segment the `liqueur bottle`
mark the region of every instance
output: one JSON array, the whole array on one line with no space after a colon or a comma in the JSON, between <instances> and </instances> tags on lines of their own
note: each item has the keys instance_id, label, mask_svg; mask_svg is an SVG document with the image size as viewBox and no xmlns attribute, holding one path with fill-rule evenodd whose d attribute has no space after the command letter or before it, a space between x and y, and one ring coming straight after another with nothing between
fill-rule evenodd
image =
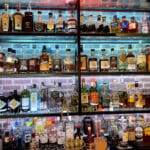
<instances>
[{"instance_id":1,"label":"liqueur bottle","mask_svg":"<svg viewBox=\"0 0 150 150\"><path fill-rule=\"evenodd\" d=\"M0 113L2 113L7 112L8 108L7 99L4 95L2 91L0 91Z\"/></svg>"},{"instance_id":2,"label":"liqueur bottle","mask_svg":"<svg viewBox=\"0 0 150 150\"><path fill-rule=\"evenodd\" d=\"M44 45L42 49L42 53L40 57L40 72L49 72L49 56L47 54L46 46Z\"/></svg>"},{"instance_id":3,"label":"liqueur bottle","mask_svg":"<svg viewBox=\"0 0 150 150\"><path fill-rule=\"evenodd\" d=\"M148 22L147 15L145 12L143 15L141 27L141 32L144 33L149 33L150 27Z\"/></svg>"},{"instance_id":4,"label":"liqueur bottle","mask_svg":"<svg viewBox=\"0 0 150 150\"><path fill-rule=\"evenodd\" d=\"M91 81L91 87L89 89L89 101L90 105L98 105L99 103L99 98L98 91L96 86L96 82L95 78L92 78Z\"/></svg>"},{"instance_id":5,"label":"liqueur bottle","mask_svg":"<svg viewBox=\"0 0 150 150\"><path fill-rule=\"evenodd\" d=\"M131 34L132 33L138 32L138 23L135 19L135 17L131 17L131 19L129 23L128 30Z\"/></svg>"},{"instance_id":6,"label":"liqueur bottle","mask_svg":"<svg viewBox=\"0 0 150 150\"><path fill-rule=\"evenodd\" d=\"M26 112L28 112L30 109L30 91L26 88L28 87L24 85L23 88L23 90L21 92L21 109L20 107L21 111Z\"/></svg>"},{"instance_id":7,"label":"liqueur bottle","mask_svg":"<svg viewBox=\"0 0 150 150\"><path fill-rule=\"evenodd\" d=\"M20 99L20 95L18 95L17 90L14 90L11 95L8 96L8 108L11 113L16 113L20 112L20 107L21 103Z\"/></svg>"},{"instance_id":8,"label":"liqueur bottle","mask_svg":"<svg viewBox=\"0 0 150 150\"><path fill-rule=\"evenodd\" d=\"M91 49L91 56L88 60L88 67L90 72L97 72L98 68L97 58L95 56L95 49Z\"/></svg>"},{"instance_id":9,"label":"liqueur bottle","mask_svg":"<svg viewBox=\"0 0 150 150\"><path fill-rule=\"evenodd\" d=\"M36 22L34 24L34 28L35 32L44 32L45 30L45 24L42 19L42 12L40 11L38 11L38 18Z\"/></svg>"},{"instance_id":10,"label":"liqueur bottle","mask_svg":"<svg viewBox=\"0 0 150 150\"><path fill-rule=\"evenodd\" d=\"M21 8L21 5L19 1L17 8L17 13L16 11L13 15L13 31L22 31L23 29L23 23L24 15L20 12Z\"/></svg>"},{"instance_id":11,"label":"liqueur bottle","mask_svg":"<svg viewBox=\"0 0 150 150\"><path fill-rule=\"evenodd\" d=\"M53 13L50 12L49 15L49 19L47 23L46 31L49 32L55 32L55 24L53 20Z\"/></svg>"},{"instance_id":12,"label":"liqueur bottle","mask_svg":"<svg viewBox=\"0 0 150 150\"><path fill-rule=\"evenodd\" d=\"M62 14L62 12L60 10L56 21L56 25L55 32L64 32L64 20Z\"/></svg>"},{"instance_id":13,"label":"liqueur bottle","mask_svg":"<svg viewBox=\"0 0 150 150\"><path fill-rule=\"evenodd\" d=\"M4 8L5 6L5 11L6 12L2 13L1 18L1 31L3 32L7 32L11 31L12 27L11 17L8 11L9 11L9 4L5 3Z\"/></svg>"},{"instance_id":14,"label":"liqueur bottle","mask_svg":"<svg viewBox=\"0 0 150 150\"><path fill-rule=\"evenodd\" d=\"M136 58L134 54L133 53L132 49L132 45L128 45L128 53L126 59L127 57L127 69L126 67L127 71L132 72L136 71L137 67L136 66Z\"/></svg>"},{"instance_id":15,"label":"liqueur bottle","mask_svg":"<svg viewBox=\"0 0 150 150\"><path fill-rule=\"evenodd\" d=\"M128 31L129 23L126 18L126 16L122 16L122 19L120 23L120 31L124 33L127 33Z\"/></svg>"},{"instance_id":16,"label":"liqueur bottle","mask_svg":"<svg viewBox=\"0 0 150 150\"><path fill-rule=\"evenodd\" d=\"M111 48L111 52L110 61L110 71L116 72L118 68L118 59L116 55L114 53L114 48Z\"/></svg>"},{"instance_id":17,"label":"liqueur bottle","mask_svg":"<svg viewBox=\"0 0 150 150\"><path fill-rule=\"evenodd\" d=\"M100 72L108 72L110 67L108 58L107 58L106 54L106 50L104 49L102 49L101 52L102 52L102 56L100 60L99 61Z\"/></svg>"},{"instance_id":18,"label":"liqueur bottle","mask_svg":"<svg viewBox=\"0 0 150 150\"><path fill-rule=\"evenodd\" d=\"M53 71L58 72L56 71L61 72L62 68L62 61L59 55L59 45L56 45L55 48L55 57L53 57Z\"/></svg>"},{"instance_id":19,"label":"liqueur bottle","mask_svg":"<svg viewBox=\"0 0 150 150\"><path fill-rule=\"evenodd\" d=\"M30 111L33 112L38 112L40 109L40 100L41 102L40 97L40 92L37 88L36 84L33 84L32 89L30 91Z\"/></svg>"},{"instance_id":20,"label":"liqueur bottle","mask_svg":"<svg viewBox=\"0 0 150 150\"><path fill-rule=\"evenodd\" d=\"M139 54L137 56L137 71L140 72L145 72L146 70L146 56L144 52L142 43L143 42L139 41L139 45L138 46L139 50Z\"/></svg>"},{"instance_id":21,"label":"liqueur bottle","mask_svg":"<svg viewBox=\"0 0 150 150\"><path fill-rule=\"evenodd\" d=\"M0 73L4 73L5 71L5 66L6 58L5 53L1 52L0 53Z\"/></svg>"},{"instance_id":22,"label":"liqueur bottle","mask_svg":"<svg viewBox=\"0 0 150 150\"><path fill-rule=\"evenodd\" d=\"M116 33L120 32L120 22L117 16L118 15L114 15L112 20L110 24L110 32L112 33Z\"/></svg>"}]
</instances>

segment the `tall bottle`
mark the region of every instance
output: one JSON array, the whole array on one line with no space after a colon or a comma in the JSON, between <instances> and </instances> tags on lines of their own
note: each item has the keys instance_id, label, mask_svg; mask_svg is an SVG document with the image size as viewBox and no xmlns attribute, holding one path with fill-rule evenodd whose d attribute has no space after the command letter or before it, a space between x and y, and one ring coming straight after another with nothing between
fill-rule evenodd
<instances>
[{"instance_id":1,"label":"tall bottle","mask_svg":"<svg viewBox=\"0 0 150 150\"><path fill-rule=\"evenodd\" d=\"M1 90L0 93L0 113L2 113L7 112L8 108L7 98L5 97L3 92Z\"/></svg>"},{"instance_id":2,"label":"tall bottle","mask_svg":"<svg viewBox=\"0 0 150 150\"><path fill-rule=\"evenodd\" d=\"M40 57L40 72L48 72L49 70L49 58L47 54L46 46L44 45L42 49L42 53Z\"/></svg>"},{"instance_id":3,"label":"tall bottle","mask_svg":"<svg viewBox=\"0 0 150 150\"><path fill-rule=\"evenodd\" d=\"M87 24L88 32L96 32L96 28L95 23L93 17L93 15L91 13L88 17L88 20L86 26Z\"/></svg>"},{"instance_id":4,"label":"tall bottle","mask_svg":"<svg viewBox=\"0 0 150 150\"><path fill-rule=\"evenodd\" d=\"M139 32L138 31L138 23L135 19L135 17L131 17L131 19L129 23L128 31L131 33Z\"/></svg>"},{"instance_id":5,"label":"tall bottle","mask_svg":"<svg viewBox=\"0 0 150 150\"><path fill-rule=\"evenodd\" d=\"M54 71L58 72L56 71L60 72L62 69L62 61L59 55L59 45L56 45L55 48L55 57L53 59L53 71Z\"/></svg>"},{"instance_id":6,"label":"tall bottle","mask_svg":"<svg viewBox=\"0 0 150 150\"><path fill-rule=\"evenodd\" d=\"M49 32L55 32L55 24L53 18L53 13L50 12L49 14L49 18L47 24L46 31Z\"/></svg>"},{"instance_id":7,"label":"tall bottle","mask_svg":"<svg viewBox=\"0 0 150 150\"><path fill-rule=\"evenodd\" d=\"M12 22L11 17L9 13L9 4L5 3L4 8L5 6L4 10L5 8L5 12L3 14L2 12L1 21L1 31L4 32L8 32L12 30L12 24L11 20Z\"/></svg>"},{"instance_id":8,"label":"tall bottle","mask_svg":"<svg viewBox=\"0 0 150 150\"><path fill-rule=\"evenodd\" d=\"M16 11L13 15L13 31L22 31L23 29L23 23L24 15L20 12L21 8L21 5L19 1L17 8L17 13Z\"/></svg>"},{"instance_id":9,"label":"tall bottle","mask_svg":"<svg viewBox=\"0 0 150 150\"><path fill-rule=\"evenodd\" d=\"M40 109L40 92L37 88L36 84L33 84L32 89L30 91L30 111L33 112L38 112Z\"/></svg>"},{"instance_id":10,"label":"tall bottle","mask_svg":"<svg viewBox=\"0 0 150 150\"><path fill-rule=\"evenodd\" d=\"M34 24L34 28L35 32L44 32L45 30L45 24L42 19L42 12L40 11L38 11L38 18L36 22Z\"/></svg>"},{"instance_id":11,"label":"tall bottle","mask_svg":"<svg viewBox=\"0 0 150 150\"><path fill-rule=\"evenodd\" d=\"M128 49L127 60L127 71L132 72L136 71L137 68L136 63L136 58L134 54L133 53L132 49L132 45L128 45Z\"/></svg>"},{"instance_id":12,"label":"tall bottle","mask_svg":"<svg viewBox=\"0 0 150 150\"><path fill-rule=\"evenodd\" d=\"M110 32L112 33L116 33L120 32L120 22L117 16L118 15L114 15L112 20L110 24Z\"/></svg>"},{"instance_id":13,"label":"tall bottle","mask_svg":"<svg viewBox=\"0 0 150 150\"><path fill-rule=\"evenodd\" d=\"M143 15L141 27L141 32L144 33L149 33L150 27L148 22L147 15L145 12Z\"/></svg>"},{"instance_id":14,"label":"tall bottle","mask_svg":"<svg viewBox=\"0 0 150 150\"><path fill-rule=\"evenodd\" d=\"M56 21L56 25L55 32L64 32L64 20L62 14L62 12L60 10Z\"/></svg>"},{"instance_id":15,"label":"tall bottle","mask_svg":"<svg viewBox=\"0 0 150 150\"><path fill-rule=\"evenodd\" d=\"M0 52L0 73L4 73L5 71L5 69L6 65L5 67L6 60L6 56L4 52Z\"/></svg>"},{"instance_id":16,"label":"tall bottle","mask_svg":"<svg viewBox=\"0 0 150 150\"><path fill-rule=\"evenodd\" d=\"M19 71L19 59L16 55L16 50L12 50L12 54L13 62L13 73L18 73Z\"/></svg>"},{"instance_id":17,"label":"tall bottle","mask_svg":"<svg viewBox=\"0 0 150 150\"><path fill-rule=\"evenodd\" d=\"M20 109L24 112L26 112L30 110L30 91L26 88L28 87L24 85L22 90L21 93L21 108Z\"/></svg>"},{"instance_id":18,"label":"tall bottle","mask_svg":"<svg viewBox=\"0 0 150 150\"><path fill-rule=\"evenodd\" d=\"M97 72L98 68L97 58L95 56L95 49L91 49L91 56L88 61L88 65L90 73L91 72Z\"/></svg>"},{"instance_id":19,"label":"tall bottle","mask_svg":"<svg viewBox=\"0 0 150 150\"><path fill-rule=\"evenodd\" d=\"M124 33L127 33L128 31L129 23L127 19L126 20L126 16L122 16L122 19L120 23L120 31Z\"/></svg>"}]
</instances>

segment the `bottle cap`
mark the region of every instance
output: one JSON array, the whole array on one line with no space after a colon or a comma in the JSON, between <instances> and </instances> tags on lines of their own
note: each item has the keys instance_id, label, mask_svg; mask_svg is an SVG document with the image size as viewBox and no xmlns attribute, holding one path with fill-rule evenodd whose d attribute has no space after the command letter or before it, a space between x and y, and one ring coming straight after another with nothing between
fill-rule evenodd
<instances>
[{"instance_id":1,"label":"bottle cap","mask_svg":"<svg viewBox=\"0 0 150 150\"><path fill-rule=\"evenodd\" d=\"M111 48L111 51L114 51L114 48Z\"/></svg>"}]
</instances>

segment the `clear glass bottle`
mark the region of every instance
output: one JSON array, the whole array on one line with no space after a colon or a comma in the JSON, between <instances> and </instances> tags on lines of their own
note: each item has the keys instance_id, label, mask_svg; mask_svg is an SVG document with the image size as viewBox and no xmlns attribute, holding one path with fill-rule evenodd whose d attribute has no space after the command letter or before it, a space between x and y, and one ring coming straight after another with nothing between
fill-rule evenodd
<instances>
[{"instance_id":1,"label":"clear glass bottle","mask_svg":"<svg viewBox=\"0 0 150 150\"><path fill-rule=\"evenodd\" d=\"M16 50L12 50L13 64L13 73L19 73L19 68L20 64L19 63L19 59L16 55Z\"/></svg>"},{"instance_id":2,"label":"clear glass bottle","mask_svg":"<svg viewBox=\"0 0 150 150\"><path fill-rule=\"evenodd\" d=\"M19 58L19 73L24 73L28 71L28 61L27 56L25 50L22 51L22 56L23 57Z\"/></svg>"},{"instance_id":3,"label":"clear glass bottle","mask_svg":"<svg viewBox=\"0 0 150 150\"><path fill-rule=\"evenodd\" d=\"M45 30L45 24L42 19L42 12L40 11L38 11L38 18L36 22L34 24L34 28L35 32L44 32Z\"/></svg>"},{"instance_id":4,"label":"clear glass bottle","mask_svg":"<svg viewBox=\"0 0 150 150\"><path fill-rule=\"evenodd\" d=\"M26 88L28 87L24 85L22 90L21 93L21 109L20 107L21 111L26 112L28 112L30 109L30 91Z\"/></svg>"},{"instance_id":5,"label":"clear glass bottle","mask_svg":"<svg viewBox=\"0 0 150 150\"><path fill-rule=\"evenodd\" d=\"M144 12L142 20L141 28L141 32L144 33L149 33L150 27L149 22L148 24L147 14Z\"/></svg>"},{"instance_id":6,"label":"clear glass bottle","mask_svg":"<svg viewBox=\"0 0 150 150\"><path fill-rule=\"evenodd\" d=\"M110 32L112 33L116 33L120 32L120 22L117 16L118 15L114 15L112 20L110 24Z\"/></svg>"},{"instance_id":7,"label":"clear glass bottle","mask_svg":"<svg viewBox=\"0 0 150 150\"><path fill-rule=\"evenodd\" d=\"M120 31L124 33L128 33L129 22L128 21L126 18L126 16L122 16L122 19L120 23Z\"/></svg>"},{"instance_id":8,"label":"clear glass bottle","mask_svg":"<svg viewBox=\"0 0 150 150\"><path fill-rule=\"evenodd\" d=\"M110 71L116 72L117 70L118 72L118 58L114 53L114 48L111 48L110 62Z\"/></svg>"},{"instance_id":9,"label":"clear glass bottle","mask_svg":"<svg viewBox=\"0 0 150 150\"><path fill-rule=\"evenodd\" d=\"M19 1L17 8L17 13L16 11L13 15L13 31L22 31L23 29L23 23L24 15L20 12L21 8L21 5Z\"/></svg>"},{"instance_id":10,"label":"clear glass bottle","mask_svg":"<svg viewBox=\"0 0 150 150\"><path fill-rule=\"evenodd\" d=\"M49 32L55 32L55 23L53 19L53 13L50 12L49 15L49 19L47 23L46 31Z\"/></svg>"},{"instance_id":11,"label":"clear glass bottle","mask_svg":"<svg viewBox=\"0 0 150 150\"><path fill-rule=\"evenodd\" d=\"M137 69L137 64L136 66L137 61L136 63L136 58L134 54L133 53L132 49L132 45L128 45L128 53L126 59L127 57L127 66L126 70L130 72L135 72Z\"/></svg>"},{"instance_id":12,"label":"clear glass bottle","mask_svg":"<svg viewBox=\"0 0 150 150\"><path fill-rule=\"evenodd\" d=\"M62 70L62 61L59 55L59 45L56 45L55 48L55 55L54 56L56 57L53 57L53 71L57 72L61 72Z\"/></svg>"},{"instance_id":13,"label":"clear glass bottle","mask_svg":"<svg viewBox=\"0 0 150 150\"><path fill-rule=\"evenodd\" d=\"M99 61L100 72L108 72L110 67L109 62L109 60L106 55L106 51L107 50L103 49L101 50L101 54L102 52L101 57Z\"/></svg>"},{"instance_id":14,"label":"clear glass bottle","mask_svg":"<svg viewBox=\"0 0 150 150\"><path fill-rule=\"evenodd\" d=\"M75 69L74 61L72 57L71 56L71 50L70 49L66 49L66 57L63 61L63 66L64 70L63 68L64 72L73 72Z\"/></svg>"},{"instance_id":15,"label":"clear glass bottle","mask_svg":"<svg viewBox=\"0 0 150 150\"><path fill-rule=\"evenodd\" d=\"M62 12L60 10L56 21L56 25L55 32L64 32L64 19L62 15Z\"/></svg>"},{"instance_id":16,"label":"clear glass bottle","mask_svg":"<svg viewBox=\"0 0 150 150\"><path fill-rule=\"evenodd\" d=\"M128 31L131 33L139 32L138 31L138 23L135 19L135 17L131 17L131 19L129 23Z\"/></svg>"},{"instance_id":17,"label":"clear glass bottle","mask_svg":"<svg viewBox=\"0 0 150 150\"><path fill-rule=\"evenodd\" d=\"M95 49L91 49L91 56L88 60L88 68L90 72L97 72L98 68L97 58L95 56Z\"/></svg>"},{"instance_id":18,"label":"clear glass bottle","mask_svg":"<svg viewBox=\"0 0 150 150\"><path fill-rule=\"evenodd\" d=\"M30 90L30 111L33 112L39 112L40 108L40 101L41 103L40 96L40 92L36 85L37 84L33 84L32 88Z\"/></svg>"}]
</instances>

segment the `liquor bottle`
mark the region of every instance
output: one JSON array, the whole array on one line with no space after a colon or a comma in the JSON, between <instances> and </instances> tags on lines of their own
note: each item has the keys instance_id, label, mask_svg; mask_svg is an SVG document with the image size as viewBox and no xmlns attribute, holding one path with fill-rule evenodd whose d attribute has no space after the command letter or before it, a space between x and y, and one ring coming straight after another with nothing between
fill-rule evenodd
<instances>
[{"instance_id":1,"label":"liquor bottle","mask_svg":"<svg viewBox=\"0 0 150 150\"><path fill-rule=\"evenodd\" d=\"M6 12L2 13L1 20L1 31L3 32L7 32L11 31L12 27L11 28L12 24L11 20L12 22L11 17L11 15L10 17L8 10L9 12L9 4L5 3L4 8L5 6L5 11Z\"/></svg>"},{"instance_id":2,"label":"liquor bottle","mask_svg":"<svg viewBox=\"0 0 150 150\"><path fill-rule=\"evenodd\" d=\"M56 45L55 48L55 57L53 57L53 71L58 72L56 71L61 72L62 68L62 62L61 64L62 61L60 57L59 56L59 45Z\"/></svg>"},{"instance_id":3,"label":"liquor bottle","mask_svg":"<svg viewBox=\"0 0 150 150\"><path fill-rule=\"evenodd\" d=\"M111 52L110 61L110 71L116 72L118 68L118 59L116 55L114 55L114 48L111 48Z\"/></svg>"},{"instance_id":4,"label":"liquor bottle","mask_svg":"<svg viewBox=\"0 0 150 150\"><path fill-rule=\"evenodd\" d=\"M16 55L16 50L12 50L12 54L13 62L13 73L18 73L19 71L19 65L20 67L19 63L19 59Z\"/></svg>"},{"instance_id":5,"label":"liquor bottle","mask_svg":"<svg viewBox=\"0 0 150 150\"><path fill-rule=\"evenodd\" d=\"M12 143L10 136L11 138L10 131L9 130L4 132L3 143L3 150L8 150L12 148L11 145L12 147L11 141Z\"/></svg>"},{"instance_id":6,"label":"liquor bottle","mask_svg":"<svg viewBox=\"0 0 150 150\"><path fill-rule=\"evenodd\" d=\"M124 50L124 46L121 46L120 48L120 52L118 64L118 68L120 72L122 72L126 71L126 67L127 63L126 56L127 58L125 51Z\"/></svg>"},{"instance_id":7,"label":"liquor bottle","mask_svg":"<svg viewBox=\"0 0 150 150\"><path fill-rule=\"evenodd\" d=\"M120 31L124 33L127 33L128 31L129 23L127 19L126 20L126 16L122 16L122 19L120 23Z\"/></svg>"},{"instance_id":8,"label":"liquor bottle","mask_svg":"<svg viewBox=\"0 0 150 150\"><path fill-rule=\"evenodd\" d=\"M98 105L99 103L99 94L96 86L96 82L95 78L92 78L91 81L91 87L89 89L89 101L90 105Z\"/></svg>"},{"instance_id":9,"label":"liquor bottle","mask_svg":"<svg viewBox=\"0 0 150 150\"><path fill-rule=\"evenodd\" d=\"M150 72L150 49L148 49L147 52L146 57L146 61L147 71Z\"/></svg>"},{"instance_id":10,"label":"liquor bottle","mask_svg":"<svg viewBox=\"0 0 150 150\"><path fill-rule=\"evenodd\" d=\"M56 25L55 32L64 32L64 20L62 14L62 12L60 10L56 21Z\"/></svg>"},{"instance_id":11,"label":"liquor bottle","mask_svg":"<svg viewBox=\"0 0 150 150\"><path fill-rule=\"evenodd\" d=\"M36 22L34 24L34 28L35 32L44 32L45 30L45 24L42 19L42 12L40 11L38 11L38 18Z\"/></svg>"},{"instance_id":12,"label":"liquor bottle","mask_svg":"<svg viewBox=\"0 0 150 150\"><path fill-rule=\"evenodd\" d=\"M103 31L103 28L102 19L101 15L97 15L96 27L96 31L99 33Z\"/></svg>"},{"instance_id":13,"label":"liquor bottle","mask_svg":"<svg viewBox=\"0 0 150 150\"><path fill-rule=\"evenodd\" d=\"M101 50L102 54L101 59L99 61L100 72L108 72L110 67L108 58L107 58L106 54L106 50L104 49Z\"/></svg>"},{"instance_id":14,"label":"liquor bottle","mask_svg":"<svg viewBox=\"0 0 150 150\"><path fill-rule=\"evenodd\" d=\"M117 110L120 106L119 99L119 95L118 91L113 91L112 96L112 106L115 110L115 107Z\"/></svg>"},{"instance_id":15,"label":"liquor bottle","mask_svg":"<svg viewBox=\"0 0 150 150\"><path fill-rule=\"evenodd\" d=\"M87 104L89 103L88 96L88 91L85 85L85 78L82 78L81 89L81 103L82 105Z\"/></svg>"},{"instance_id":16,"label":"liquor bottle","mask_svg":"<svg viewBox=\"0 0 150 150\"><path fill-rule=\"evenodd\" d=\"M91 49L91 56L88 60L88 67L90 72L97 72L98 68L97 58L95 56L95 49Z\"/></svg>"},{"instance_id":17,"label":"liquor bottle","mask_svg":"<svg viewBox=\"0 0 150 150\"><path fill-rule=\"evenodd\" d=\"M146 56L143 50L143 46L141 41L139 41L139 45L138 46L139 50L139 54L137 56L137 71L140 72L145 72L146 70Z\"/></svg>"},{"instance_id":18,"label":"liquor bottle","mask_svg":"<svg viewBox=\"0 0 150 150\"><path fill-rule=\"evenodd\" d=\"M80 14L80 32L87 32L88 30L88 28L85 21L84 14Z\"/></svg>"},{"instance_id":19,"label":"liquor bottle","mask_svg":"<svg viewBox=\"0 0 150 150\"><path fill-rule=\"evenodd\" d=\"M117 16L118 15L114 15L112 20L110 24L110 32L112 33L116 33L120 32L120 22Z\"/></svg>"},{"instance_id":20,"label":"liquor bottle","mask_svg":"<svg viewBox=\"0 0 150 150\"><path fill-rule=\"evenodd\" d=\"M148 22L147 15L145 12L143 15L141 27L141 32L144 33L149 33L150 27Z\"/></svg>"},{"instance_id":21,"label":"liquor bottle","mask_svg":"<svg viewBox=\"0 0 150 150\"><path fill-rule=\"evenodd\" d=\"M23 31L28 32L32 32L33 30L34 23L33 22L33 13L31 9L31 6L30 1L27 9L27 11L25 11L23 27Z\"/></svg>"},{"instance_id":22,"label":"liquor bottle","mask_svg":"<svg viewBox=\"0 0 150 150\"><path fill-rule=\"evenodd\" d=\"M41 82L40 89L40 96L41 100L40 105L40 111L47 111L48 107L48 87L43 83L45 82Z\"/></svg>"},{"instance_id":23,"label":"liquor bottle","mask_svg":"<svg viewBox=\"0 0 150 150\"><path fill-rule=\"evenodd\" d=\"M75 69L74 61L73 58L70 56L71 54L70 55L71 51L70 49L66 49L66 57L63 61L63 71L66 72L73 72Z\"/></svg>"},{"instance_id":24,"label":"liquor bottle","mask_svg":"<svg viewBox=\"0 0 150 150\"><path fill-rule=\"evenodd\" d=\"M102 33L110 33L110 28L108 23L107 20L106 16L102 16L102 21L103 29Z\"/></svg>"},{"instance_id":25,"label":"liquor bottle","mask_svg":"<svg viewBox=\"0 0 150 150\"><path fill-rule=\"evenodd\" d=\"M23 50L21 58L19 58L19 73L24 73L28 71L28 61L27 56L25 51Z\"/></svg>"},{"instance_id":26,"label":"liquor bottle","mask_svg":"<svg viewBox=\"0 0 150 150\"><path fill-rule=\"evenodd\" d=\"M13 31L22 31L23 29L23 23L24 15L20 12L21 8L21 5L19 1L17 8L17 13L16 11L13 15Z\"/></svg>"},{"instance_id":27,"label":"liquor bottle","mask_svg":"<svg viewBox=\"0 0 150 150\"><path fill-rule=\"evenodd\" d=\"M48 50L47 48L47 53L49 60L48 59L49 65L49 71L51 72L53 69L53 58L51 52L52 54L52 50L49 48Z\"/></svg>"},{"instance_id":28,"label":"liquor bottle","mask_svg":"<svg viewBox=\"0 0 150 150\"><path fill-rule=\"evenodd\" d=\"M72 11L71 10L70 15L67 21L67 32L70 33L77 33L77 22L74 16L74 12Z\"/></svg>"},{"instance_id":29,"label":"liquor bottle","mask_svg":"<svg viewBox=\"0 0 150 150\"><path fill-rule=\"evenodd\" d=\"M127 128L128 134L128 141L129 145L134 146L136 138L135 137L135 125L133 124L129 124Z\"/></svg>"},{"instance_id":30,"label":"liquor bottle","mask_svg":"<svg viewBox=\"0 0 150 150\"><path fill-rule=\"evenodd\" d=\"M22 90L21 93L21 108L20 109L24 112L28 112L30 109L30 91L26 88L28 87L24 85Z\"/></svg>"},{"instance_id":31,"label":"liquor bottle","mask_svg":"<svg viewBox=\"0 0 150 150\"><path fill-rule=\"evenodd\" d=\"M11 113L16 113L20 112L20 107L21 103L20 99L20 95L18 95L17 90L14 90L12 94L8 96L8 108Z\"/></svg>"},{"instance_id":32,"label":"liquor bottle","mask_svg":"<svg viewBox=\"0 0 150 150\"><path fill-rule=\"evenodd\" d=\"M49 15L49 19L47 23L46 31L49 32L55 32L55 24L53 20L53 13L50 12Z\"/></svg>"},{"instance_id":33,"label":"liquor bottle","mask_svg":"<svg viewBox=\"0 0 150 150\"><path fill-rule=\"evenodd\" d=\"M128 30L131 34L132 33L138 32L138 23L135 19L135 17L131 17L131 19L129 23Z\"/></svg>"},{"instance_id":34,"label":"liquor bottle","mask_svg":"<svg viewBox=\"0 0 150 150\"><path fill-rule=\"evenodd\" d=\"M128 53L126 59L127 57L127 66L126 70L130 72L132 72L136 71L137 68L136 63L136 58L132 51L132 45L128 45Z\"/></svg>"},{"instance_id":35,"label":"liquor bottle","mask_svg":"<svg viewBox=\"0 0 150 150\"><path fill-rule=\"evenodd\" d=\"M6 57L5 53L1 52L0 53L0 73L4 73L5 71L5 67Z\"/></svg>"},{"instance_id":36,"label":"liquor bottle","mask_svg":"<svg viewBox=\"0 0 150 150\"><path fill-rule=\"evenodd\" d=\"M108 84L104 82L103 85L102 89L102 93L101 98L102 108L109 108L110 104L111 97L110 96L110 92L108 86Z\"/></svg>"},{"instance_id":37,"label":"liquor bottle","mask_svg":"<svg viewBox=\"0 0 150 150\"><path fill-rule=\"evenodd\" d=\"M4 95L2 91L0 91L0 113L2 113L7 112L8 108L7 99Z\"/></svg>"},{"instance_id":38,"label":"liquor bottle","mask_svg":"<svg viewBox=\"0 0 150 150\"><path fill-rule=\"evenodd\" d=\"M40 100L41 102L40 97L40 92L37 88L36 84L33 84L32 89L30 91L30 111L33 112L38 112L40 109Z\"/></svg>"},{"instance_id":39,"label":"liquor bottle","mask_svg":"<svg viewBox=\"0 0 150 150\"><path fill-rule=\"evenodd\" d=\"M88 29L88 32L93 32L91 33L96 32L96 28L95 23L93 17L93 15L91 13L88 17L87 24L86 25Z\"/></svg>"},{"instance_id":40,"label":"liquor bottle","mask_svg":"<svg viewBox=\"0 0 150 150\"><path fill-rule=\"evenodd\" d=\"M87 55L81 53L83 53L83 45L80 45L80 53L81 51L80 60L80 65L79 63L80 67L80 71L87 71Z\"/></svg>"},{"instance_id":41,"label":"liquor bottle","mask_svg":"<svg viewBox=\"0 0 150 150\"><path fill-rule=\"evenodd\" d=\"M128 97L127 106L130 108L135 108L135 93L133 83L128 83Z\"/></svg>"},{"instance_id":42,"label":"liquor bottle","mask_svg":"<svg viewBox=\"0 0 150 150\"><path fill-rule=\"evenodd\" d=\"M39 145L40 149L46 149L47 146L48 148L48 136L47 131L45 128L41 133L40 131L39 141Z\"/></svg>"},{"instance_id":43,"label":"liquor bottle","mask_svg":"<svg viewBox=\"0 0 150 150\"><path fill-rule=\"evenodd\" d=\"M44 45L42 49L42 53L40 57L40 72L49 72L49 58L47 54L46 46Z\"/></svg>"}]
</instances>

